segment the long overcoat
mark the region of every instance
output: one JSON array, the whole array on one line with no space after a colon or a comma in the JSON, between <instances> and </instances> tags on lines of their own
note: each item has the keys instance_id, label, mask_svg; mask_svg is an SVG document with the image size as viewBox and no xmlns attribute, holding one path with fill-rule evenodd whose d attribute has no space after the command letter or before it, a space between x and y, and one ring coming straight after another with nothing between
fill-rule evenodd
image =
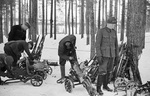
<instances>
[{"instance_id":1,"label":"long overcoat","mask_svg":"<svg viewBox=\"0 0 150 96\"><path fill-rule=\"evenodd\" d=\"M117 57L118 55L118 45L117 34L115 30L114 29L110 29L107 27L101 29L97 32L96 39L96 50L97 56L106 57Z\"/></svg>"}]
</instances>

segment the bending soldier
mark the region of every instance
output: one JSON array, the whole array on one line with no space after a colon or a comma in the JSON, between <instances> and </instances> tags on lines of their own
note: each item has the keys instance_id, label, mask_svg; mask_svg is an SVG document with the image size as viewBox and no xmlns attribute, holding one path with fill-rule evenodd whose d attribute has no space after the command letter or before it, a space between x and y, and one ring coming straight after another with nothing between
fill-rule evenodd
<instances>
[{"instance_id":1,"label":"bending soldier","mask_svg":"<svg viewBox=\"0 0 150 96\"><path fill-rule=\"evenodd\" d=\"M16 40L14 41L19 40L26 40L26 30L30 28L30 24L26 22L23 24L19 25L15 25L11 27L11 30L8 35L8 41L13 41Z\"/></svg>"},{"instance_id":2,"label":"bending soldier","mask_svg":"<svg viewBox=\"0 0 150 96\"><path fill-rule=\"evenodd\" d=\"M5 43L4 50L4 52L8 55L12 56L14 60L13 65L11 66L16 67L17 67L17 61L20 59L21 55L21 54L24 50L32 61L34 59L29 50L30 48L31 50L33 46L33 42L31 41L27 42L23 40L18 40L16 41L12 41Z\"/></svg>"},{"instance_id":3,"label":"bending soldier","mask_svg":"<svg viewBox=\"0 0 150 96\"><path fill-rule=\"evenodd\" d=\"M61 73L61 77L58 81L57 79L57 83L64 83L62 82L66 79L64 79L65 75L65 67L66 61L69 61L71 64L72 69L73 67L74 61L77 61L76 51L75 48L76 50L75 46L76 42L76 37L73 35L69 35L65 37L59 42L58 52L59 58L59 60Z\"/></svg>"}]
</instances>

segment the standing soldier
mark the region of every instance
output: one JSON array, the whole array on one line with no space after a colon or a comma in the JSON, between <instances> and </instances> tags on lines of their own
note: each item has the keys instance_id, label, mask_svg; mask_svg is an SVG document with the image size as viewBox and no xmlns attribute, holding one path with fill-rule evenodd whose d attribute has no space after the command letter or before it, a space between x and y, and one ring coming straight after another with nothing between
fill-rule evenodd
<instances>
[{"instance_id":1,"label":"standing soldier","mask_svg":"<svg viewBox=\"0 0 150 96\"><path fill-rule=\"evenodd\" d=\"M113 68L113 64L115 57L118 57L118 47L117 34L115 30L114 31L115 25L116 23L117 25L117 21L115 17L110 17L107 21L107 26L103 28L98 30L96 38L96 52L98 59L99 67L99 71L97 83L97 91L101 96L103 93L101 89L102 83L103 85L103 89L111 92L113 90L108 87L109 74L110 75L111 73Z\"/></svg>"},{"instance_id":2,"label":"standing soldier","mask_svg":"<svg viewBox=\"0 0 150 96\"><path fill-rule=\"evenodd\" d=\"M71 64L72 69L73 67L74 61L77 61L76 51L75 48L76 50L75 46L76 42L76 37L73 35L69 35L65 37L59 42L58 52L59 58L60 69L61 73L61 78L57 80L57 83L64 83L62 82L66 79L64 78L65 76L65 67L66 61L69 61Z\"/></svg>"}]
</instances>

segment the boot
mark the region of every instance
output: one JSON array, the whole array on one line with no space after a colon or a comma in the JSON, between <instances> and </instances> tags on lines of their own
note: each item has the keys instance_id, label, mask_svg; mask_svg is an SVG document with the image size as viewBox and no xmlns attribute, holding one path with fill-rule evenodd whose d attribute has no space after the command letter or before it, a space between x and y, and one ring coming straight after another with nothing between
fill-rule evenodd
<instances>
[{"instance_id":1,"label":"boot","mask_svg":"<svg viewBox=\"0 0 150 96\"><path fill-rule=\"evenodd\" d=\"M108 87L108 74L106 74L105 76L104 74L103 85L103 89L107 91L112 92L113 90Z\"/></svg>"},{"instance_id":2,"label":"boot","mask_svg":"<svg viewBox=\"0 0 150 96\"><path fill-rule=\"evenodd\" d=\"M98 91L99 95L103 95L103 93L101 89L101 88L103 81L103 75L98 75L97 86L97 93Z\"/></svg>"},{"instance_id":3,"label":"boot","mask_svg":"<svg viewBox=\"0 0 150 96\"><path fill-rule=\"evenodd\" d=\"M65 66L60 66L61 76L61 78L57 80L57 83L63 83L65 80Z\"/></svg>"},{"instance_id":4,"label":"boot","mask_svg":"<svg viewBox=\"0 0 150 96\"><path fill-rule=\"evenodd\" d=\"M65 66L60 66L61 74L61 78L64 78L65 76Z\"/></svg>"},{"instance_id":5,"label":"boot","mask_svg":"<svg viewBox=\"0 0 150 96\"><path fill-rule=\"evenodd\" d=\"M0 85L2 85L6 84L6 82L2 81L0 76Z\"/></svg>"}]
</instances>

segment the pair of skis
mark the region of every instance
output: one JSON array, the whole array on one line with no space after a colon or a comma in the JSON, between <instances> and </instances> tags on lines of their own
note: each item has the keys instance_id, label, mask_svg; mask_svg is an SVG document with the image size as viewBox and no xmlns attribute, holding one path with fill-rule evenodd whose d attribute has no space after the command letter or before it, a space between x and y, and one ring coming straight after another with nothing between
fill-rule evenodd
<instances>
[{"instance_id":1,"label":"pair of skis","mask_svg":"<svg viewBox=\"0 0 150 96\"><path fill-rule=\"evenodd\" d=\"M38 36L32 51L32 55L33 54L35 59L40 60L43 47L45 39L45 36L42 36L40 41L39 38L40 40L40 36Z\"/></svg>"}]
</instances>

